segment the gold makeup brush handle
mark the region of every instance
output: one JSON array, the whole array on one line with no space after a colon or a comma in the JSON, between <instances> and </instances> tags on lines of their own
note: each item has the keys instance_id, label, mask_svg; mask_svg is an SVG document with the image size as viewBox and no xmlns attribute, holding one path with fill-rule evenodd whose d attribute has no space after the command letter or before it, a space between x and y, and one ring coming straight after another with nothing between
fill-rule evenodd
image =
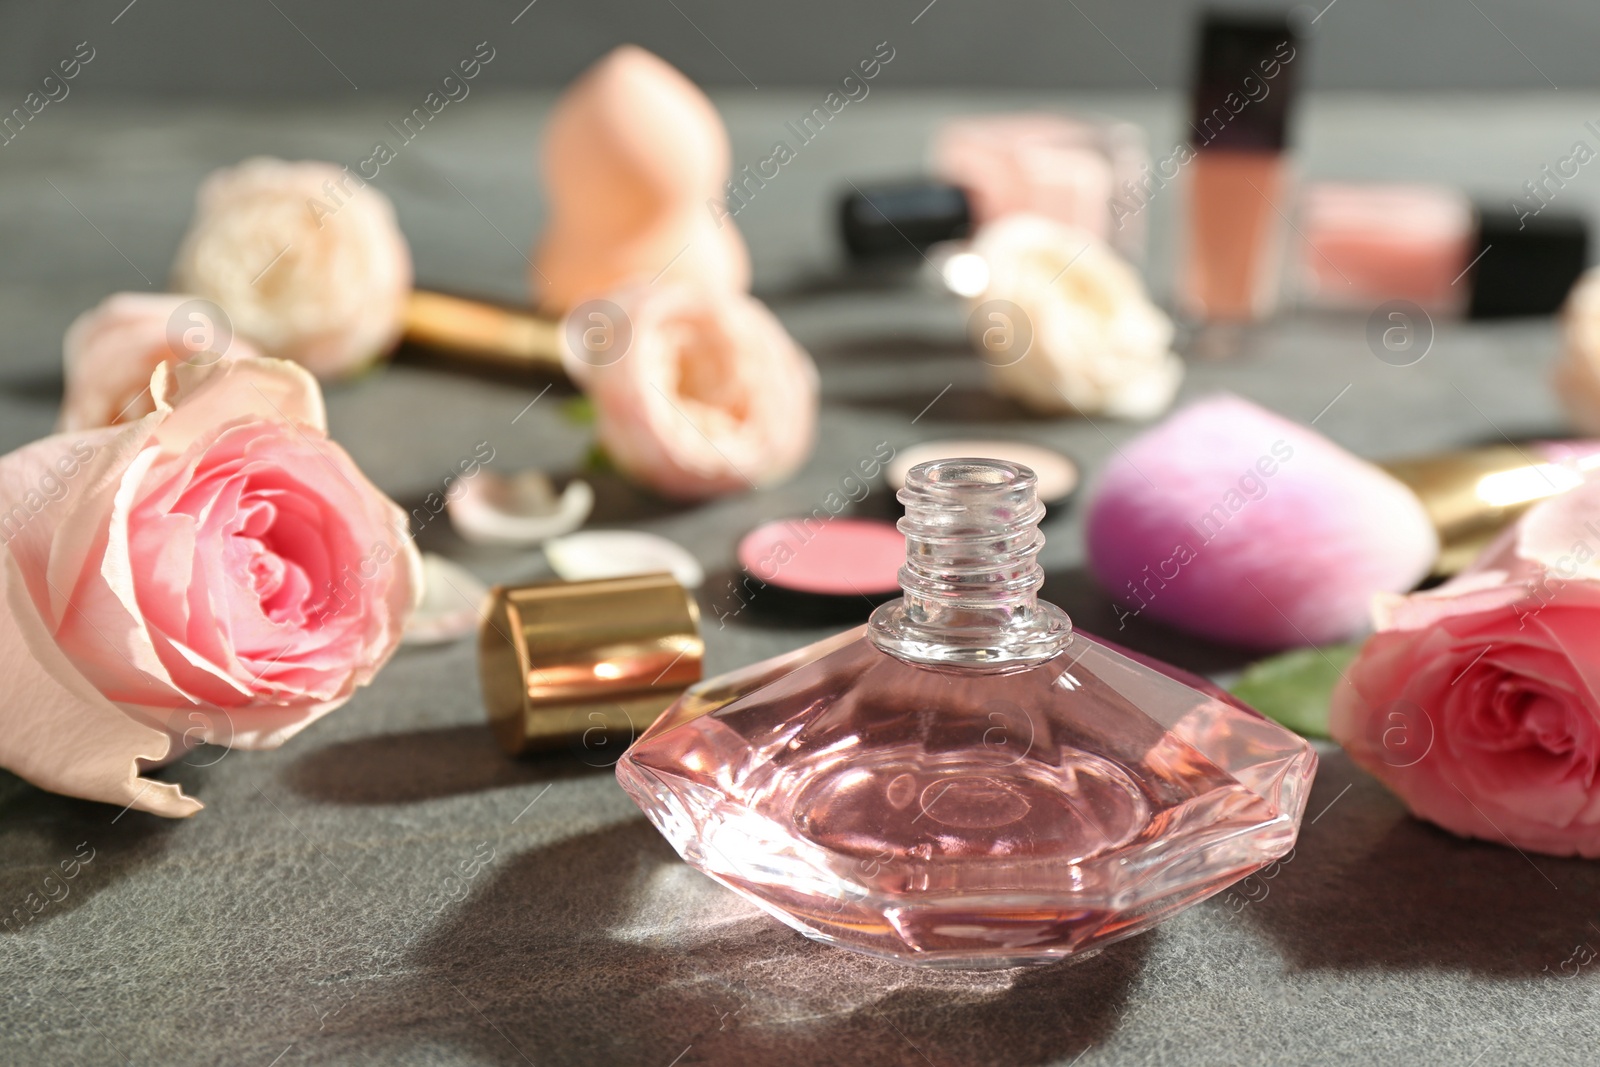
<instances>
[{"instance_id":1,"label":"gold makeup brush handle","mask_svg":"<svg viewBox=\"0 0 1600 1067\"><path fill-rule=\"evenodd\" d=\"M562 372L560 322L533 314L439 293L419 290L411 293L404 316L404 336L407 341L464 357L477 362L501 368L557 373Z\"/></svg>"},{"instance_id":2,"label":"gold makeup brush handle","mask_svg":"<svg viewBox=\"0 0 1600 1067\"><path fill-rule=\"evenodd\" d=\"M1438 532L1441 550L1432 573L1447 578L1468 566L1498 535L1537 502L1571 488L1582 481L1582 474L1547 460L1535 444L1522 447L1508 444L1392 461L1379 465L1415 492Z\"/></svg>"}]
</instances>

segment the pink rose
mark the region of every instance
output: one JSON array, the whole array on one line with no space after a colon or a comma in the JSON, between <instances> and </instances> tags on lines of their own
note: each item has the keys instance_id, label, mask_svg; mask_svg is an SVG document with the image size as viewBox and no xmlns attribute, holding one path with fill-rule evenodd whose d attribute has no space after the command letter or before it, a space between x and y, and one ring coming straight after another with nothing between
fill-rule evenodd
<instances>
[{"instance_id":1,"label":"pink rose","mask_svg":"<svg viewBox=\"0 0 1600 1067\"><path fill-rule=\"evenodd\" d=\"M397 344L413 280L410 253L388 198L347 169L327 163L254 158L210 175L199 191L196 214L173 267L174 288L215 300L232 316L234 329L274 357L294 360L325 380L349 376L386 354Z\"/></svg>"},{"instance_id":2,"label":"pink rose","mask_svg":"<svg viewBox=\"0 0 1600 1067\"><path fill-rule=\"evenodd\" d=\"M213 351L221 358L260 357L259 351L246 340L232 337L226 326L216 321L216 309L190 295L129 293L117 293L75 319L65 334L63 349L66 389L57 429L75 431L119 424L142 417L155 409L148 387L156 365Z\"/></svg>"},{"instance_id":3,"label":"pink rose","mask_svg":"<svg viewBox=\"0 0 1600 1067\"><path fill-rule=\"evenodd\" d=\"M1465 572L1436 589L1407 596L1380 596L1375 606L1376 633L1367 640L1333 695L1330 730L1356 762L1375 774L1419 816L1456 833L1556 855L1600 856L1600 483L1591 482L1536 505Z\"/></svg>"},{"instance_id":4,"label":"pink rose","mask_svg":"<svg viewBox=\"0 0 1600 1067\"><path fill-rule=\"evenodd\" d=\"M599 436L611 459L629 477L667 497L692 501L777 483L791 475L809 457L819 404L816 366L765 306L743 293L677 283L639 284L578 307L564 328L566 366L574 381L584 387L596 408Z\"/></svg>"},{"instance_id":5,"label":"pink rose","mask_svg":"<svg viewBox=\"0 0 1600 1067\"><path fill-rule=\"evenodd\" d=\"M199 740L248 748L274 748L367 683L395 648L420 580L404 513L369 483L342 449L328 440L320 391L307 372L282 361L246 359L205 365L161 364L151 382L155 411L127 425L47 437L0 459L0 671L8 682L0 732L0 764L44 789L173 816L190 815L201 806L173 784L139 778L141 768L161 764Z\"/></svg>"}]
</instances>

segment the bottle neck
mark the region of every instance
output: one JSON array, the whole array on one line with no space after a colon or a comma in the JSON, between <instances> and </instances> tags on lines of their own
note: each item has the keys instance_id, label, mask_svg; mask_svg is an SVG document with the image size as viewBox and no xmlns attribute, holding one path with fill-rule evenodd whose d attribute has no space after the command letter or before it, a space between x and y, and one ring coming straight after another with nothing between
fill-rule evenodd
<instances>
[{"instance_id":1,"label":"bottle neck","mask_svg":"<svg viewBox=\"0 0 1600 1067\"><path fill-rule=\"evenodd\" d=\"M1041 662L1056 655L1071 637L1071 621L1057 608L1036 598L1044 577L1036 557L1045 540L1037 525L1045 510L1037 499L1035 475L1025 467L993 460L941 460L913 468L899 497L907 512L898 527L907 538L907 559L899 574L904 598L881 607L873 614L868 633L880 650L917 663L1006 667Z\"/></svg>"}]
</instances>

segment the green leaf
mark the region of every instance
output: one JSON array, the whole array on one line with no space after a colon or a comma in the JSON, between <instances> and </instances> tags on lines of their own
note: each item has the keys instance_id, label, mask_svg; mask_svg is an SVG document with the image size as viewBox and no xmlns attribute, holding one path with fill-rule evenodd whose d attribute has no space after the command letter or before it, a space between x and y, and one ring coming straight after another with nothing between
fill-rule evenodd
<instances>
[{"instance_id":1,"label":"green leaf","mask_svg":"<svg viewBox=\"0 0 1600 1067\"><path fill-rule=\"evenodd\" d=\"M617 470L613 461L601 443L595 442L583 459L581 469L586 472L594 474L613 473Z\"/></svg>"},{"instance_id":2,"label":"green leaf","mask_svg":"<svg viewBox=\"0 0 1600 1067\"><path fill-rule=\"evenodd\" d=\"M1359 645L1348 644L1293 650L1259 661L1247 668L1231 689L1233 694L1265 715L1304 736L1327 737L1330 696L1335 685L1354 657Z\"/></svg>"},{"instance_id":3,"label":"green leaf","mask_svg":"<svg viewBox=\"0 0 1600 1067\"><path fill-rule=\"evenodd\" d=\"M586 426L593 425L596 420L595 410L592 401L586 396L581 394L567 399L561 405L561 414L569 423L580 426Z\"/></svg>"}]
</instances>

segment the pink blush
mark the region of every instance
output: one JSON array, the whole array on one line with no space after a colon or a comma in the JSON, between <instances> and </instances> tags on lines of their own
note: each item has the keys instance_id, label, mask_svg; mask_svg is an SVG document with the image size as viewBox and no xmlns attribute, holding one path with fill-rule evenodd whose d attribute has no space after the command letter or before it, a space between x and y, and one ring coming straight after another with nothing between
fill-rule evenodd
<instances>
[{"instance_id":1,"label":"pink blush","mask_svg":"<svg viewBox=\"0 0 1600 1067\"><path fill-rule=\"evenodd\" d=\"M738 562L750 574L765 583L806 593L845 596L880 596L898 591L898 572L906 556L905 538L892 523L864 519L838 518L823 522L812 519L792 519L769 522L754 529L740 541L737 551Z\"/></svg>"}]
</instances>

